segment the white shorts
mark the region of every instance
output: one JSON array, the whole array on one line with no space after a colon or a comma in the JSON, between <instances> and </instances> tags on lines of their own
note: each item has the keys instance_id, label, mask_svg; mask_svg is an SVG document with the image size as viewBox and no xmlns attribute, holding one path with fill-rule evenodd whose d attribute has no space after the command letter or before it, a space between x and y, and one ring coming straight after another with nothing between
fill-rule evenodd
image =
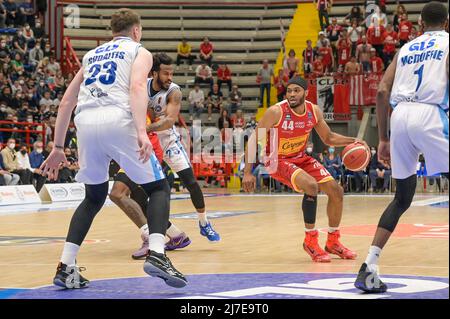
<instances>
[{"instance_id":1,"label":"white shorts","mask_svg":"<svg viewBox=\"0 0 450 319\"><path fill-rule=\"evenodd\" d=\"M429 176L439 173L449 172L449 142L448 137L449 119L447 114L440 107L427 104L406 102L402 102L397 105L394 110L391 117L391 142L390 146L392 170L392 177L398 179L404 179L412 175L416 174L416 170L419 154L423 153L427 170Z\"/></svg>"},{"instance_id":2,"label":"white shorts","mask_svg":"<svg viewBox=\"0 0 450 319\"><path fill-rule=\"evenodd\" d=\"M160 140L163 151L164 156L163 157L164 160L171 169L175 172L179 172L188 168L191 168L191 164L188 156L186 152L184 147L178 138L174 139L169 140L171 141L165 142L163 138Z\"/></svg>"},{"instance_id":3,"label":"white shorts","mask_svg":"<svg viewBox=\"0 0 450 319\"><path fill-rule=\"evenodd\" d=\"M74 121L77 128L77 135L80 170L76 176L76 180L82 183L94 185L103 183L109 180L109 166L112 159L116 161L125 171L131 180L138 184L145 184L163 179L165 176L159 163L154 153L153 153L148 162L144 163L139 159L137 135L131 114L125 110L115 107L101 107L92 109L86 109L76 115Z\"/></svg>"}]
</instances>

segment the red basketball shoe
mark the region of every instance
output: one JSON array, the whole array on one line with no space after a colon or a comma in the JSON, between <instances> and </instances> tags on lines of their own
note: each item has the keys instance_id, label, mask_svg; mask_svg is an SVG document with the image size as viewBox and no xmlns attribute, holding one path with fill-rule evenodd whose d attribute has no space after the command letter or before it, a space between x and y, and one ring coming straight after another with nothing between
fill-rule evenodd
<instances>
[{"instance_id":1,"label":"red basketball shoe","mask_svg":"<svg viewBox=\"0 0 450 319\"><path fill-rule=\"evenodd\" d=\"M303 245L304 250L308 253L314 262L318 262L325 263L332 261L328 253L323 250L322 249L319 245L318 242L318 238L319 234L317 230L314 231L306 232L305 239Z\"/></svg>"},{"instance_id":2,"label":"red basketball shoe","mask_svg":"<svg viewBox=\"0 0 450 319\"><path fill-rule=\"evenodd\" d=\"M338 255L340 258L345 259L356 259L357 255L356 253L350 250L340 243L339 238L340 238L340 234L339 230L337 230L332 233L328 233L328 237L325 249L328 253Z\"/></svg>"}]
</instances>

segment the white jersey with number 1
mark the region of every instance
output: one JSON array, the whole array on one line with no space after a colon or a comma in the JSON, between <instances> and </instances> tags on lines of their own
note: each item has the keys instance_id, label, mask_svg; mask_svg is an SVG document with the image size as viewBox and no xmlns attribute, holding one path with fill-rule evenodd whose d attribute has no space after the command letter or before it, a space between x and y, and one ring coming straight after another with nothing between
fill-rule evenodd
<instances>
[{"instance_id":1,"label":"white jersey with number 1","mask_svg":"<svg viewBox=\"0 0 450 319\"><path fill-rule=\"evenodd\" d=\"M448 77L446 71L446 66L449 50L449 34L444 31L437 31L433 32L427 32L421 36L405 44L401 49L398 56L395 78L391 94L391 104L394 108L399 102L415 102L436 105L447 111L449 102L449 88Z\"/></svg>"},{"instance_id":2,"label":"white jersey with number 1","mask_svg":"<svg viewBox=\"0 0 450 319\"><path fill-rule=\"evenodd\" d=\"M391 94L390 102L394 110L391 117L391 150L392 176L397 179L405 179L416 174L416 167L420 152L424 155L428 176L449 172L449 119L447 114L449 105L449 82L447 70L447 63L449 47L448 33L444 31L428 32L403 46L398 55L395 77Z\"/></svg>"}]
</instances>

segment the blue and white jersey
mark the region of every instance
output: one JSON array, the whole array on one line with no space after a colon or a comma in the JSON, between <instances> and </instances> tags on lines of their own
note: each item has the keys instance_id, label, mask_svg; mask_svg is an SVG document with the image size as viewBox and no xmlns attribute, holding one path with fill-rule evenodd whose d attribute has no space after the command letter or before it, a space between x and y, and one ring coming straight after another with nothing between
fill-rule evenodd
<instances>
[{"instance_id":1,"label":"blue and white jersey","mask_svg":"<svg viewBox=\"0 0 450 319\"><path fill-rule=\"evenodd\" d=\"M413 102L434 105L438 106L447 112L449 105L449 82L446 65L449 51L449 34L444 31L431 31L426 33L412 41L404 45L399 52L398 57L394 83L391 93L390 104L394 107L401 102Z\"/></svg>"},{"instance_id":2,"label":"blue and white jersey","mask_svg":"<svg viewBox=\"0 0 450 319\"><path fill-rule=\"evenodd\" d=\"M152 84L153 78L149 78L147 81L147 88L149 100L148 108L153 110L155 115L155 122L165 118L167 110L167 106L168 98L171 93L176 90L181 90L179 86L172 82L167 90L163 89L157 92L153 92L151 88ZM162 131L157 131L158 136L162 147L164 150L170 142L179 141L180 137L174 124L172 128Z\"/></svg>"},{"instance_id":3,"label":"blue and white jersey","mask_svg":"<svg viewBox=\"0 0 450 319\"><path fill-rule=\"evenodd\" d=\"M80 89L76 113L78 113L84 109L105 106L114 106L131 112L130 103L130 82L132 66L138 53L138 50L143 46L139 43L135 42L129 37L117 37L111 41L101 45L95 49L91 50L83 57L82 64L84 69L83 80Z\"/></svg>"}]
</instances>

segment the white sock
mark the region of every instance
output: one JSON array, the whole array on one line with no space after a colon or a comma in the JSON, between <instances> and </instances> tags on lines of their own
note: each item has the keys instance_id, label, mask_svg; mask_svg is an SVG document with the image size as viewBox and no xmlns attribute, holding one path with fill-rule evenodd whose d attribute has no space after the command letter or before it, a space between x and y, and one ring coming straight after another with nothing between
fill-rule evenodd
<instances>
[{"instance_id":1,"label":"white sock","mask_svg":"<svg viewBox=\"0 0 450 319\"><path fill-rule=\"evenodd\" d=\"M204 213L197 213L199 221L202 226L205 226L208 222L206 214L206 212Z\"/></svg>"},{"instance_id":2,"label":"white sock","mask_svg":"<svg viewBox=\"0 0 450 319\"><path fill-rule=\"evenodd\" d=\"M305 228L305 232L311 232L316 231L316 230L315 226L314 228L310 229Z\"/></svg>"},{"instance_id":3,"label":"white sock","mask_svg":"<svg viewBox=\"0 0 450 319\"><path fill-rule=\"evenodd\" d=\"M153 233L149 235L149 250L153 251L160 254L164 254L165 242L165 236L162 234L157 233Z\"/></svg>"},{"instance_id":4,"label":"white sock","mask_svg":"<svg viewBox=\"0 0 450 319\"><path fill-rule=\"evenodd\" d=\"M178 228L172 223L170 227L167 230L166 235L170 237L171 238L176 237L182 234L182 231Z\"/></svg>"},{"instance_id":5,"label":"white sock","mask_svg":"<svg viewBox=\"0 0 450 319\"><path fill-rule=\"evenodd\" d=\"M147 224L143 225L140 229L141 231L141 235L148 238L149 234L149 229Z\"/></svg>"},{"instance_id":6,"label":"white sock","mask_svg":"<svg viewBox=\"0 0 450 319\"><path fill-rule=\"evenodd\" d=\"M68 266L73 266L77 263L75 261L77 255L80 248L80 246L73 243L67 242L65 242L62 255L60 261Z\"/></svg>"},{"instance_id":7,"label":"white sock","mask_svg":"<svg viewBox=\"0 0 450 319\"><path fill-rule=\"evenodd\" d=\"M339 227L329 227L328 232L331 233L335 232L335 231L339 230Z\"/></svg>"},{"instance_id":8,"label":"white sock","mask_svg":"<svg viewBox=\"0 0 450 319\"><path fill-rule=\"evenodd\" d=\"M377 266L378 264L378 260L380 256L381 252L381 248L380 248L376 246L370 246L369 251L369 252L365 261L365 263L369 266L373 265Z\"/></svg>"}]
</instances>

